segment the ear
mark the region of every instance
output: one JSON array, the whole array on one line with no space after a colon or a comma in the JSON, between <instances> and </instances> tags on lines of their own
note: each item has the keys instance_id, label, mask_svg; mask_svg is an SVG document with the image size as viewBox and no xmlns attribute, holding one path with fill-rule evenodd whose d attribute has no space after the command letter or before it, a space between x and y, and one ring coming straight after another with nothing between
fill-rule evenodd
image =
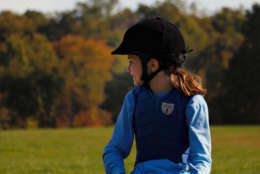
<instances>
[{"instance_id":1,"label":"ear","mask_svg":"<svg viewBox=\"0 0 260 174\"><path fill-rule=\"evenodd\" d=\"M157 59L153 58L151 58L148 63L148 71L153 72L155 72L159 67L159 63Z\"/></svg>"}]
</instances>

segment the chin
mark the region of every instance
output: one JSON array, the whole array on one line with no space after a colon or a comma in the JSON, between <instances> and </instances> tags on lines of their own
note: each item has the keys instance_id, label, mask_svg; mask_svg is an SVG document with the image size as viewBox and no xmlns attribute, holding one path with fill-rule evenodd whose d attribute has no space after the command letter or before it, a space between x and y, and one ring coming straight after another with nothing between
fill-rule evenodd
<instances>
[{"instance_id":1,"label":"chin","mask_svg":"<svg viewBox=\"0 0 260 174\"><path fill-rule=\"evenodd\" d=\"M143 82L141 81L134 81L134 86L138 86L143 84Z\"/></svg>"}]
</instances>

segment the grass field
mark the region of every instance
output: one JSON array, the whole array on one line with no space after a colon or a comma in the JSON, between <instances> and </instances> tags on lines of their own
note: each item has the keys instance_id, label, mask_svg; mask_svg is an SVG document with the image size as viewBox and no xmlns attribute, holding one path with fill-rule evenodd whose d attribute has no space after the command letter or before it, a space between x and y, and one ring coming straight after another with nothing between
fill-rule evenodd
<instances>
[{"instance_id":1,"label":"grass field","mask_svg":"<svg viewBox=\"0 0 260 174\"><path fill-rule=\"evenodd\" d=\"M52 129L42 130L22 130L0 131L0 174L105 174L102 161L102 152L112 133L113 128L85 128L83 129L60 129L56 130ZM212 126L211 130L213 151L212 154L213 161L212 174L260 174L260 126ZM131 171L134 162L135 154L135 148L125 162L127 173Z\"/></svg>"}]
</instances>

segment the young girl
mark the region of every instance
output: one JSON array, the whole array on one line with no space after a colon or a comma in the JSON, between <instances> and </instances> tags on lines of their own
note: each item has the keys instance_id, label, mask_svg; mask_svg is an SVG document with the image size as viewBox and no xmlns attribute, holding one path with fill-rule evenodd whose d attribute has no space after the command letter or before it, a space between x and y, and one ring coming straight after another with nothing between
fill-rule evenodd
<instances>
[{"instance_id":1,"label":"young girl","mask_svg":"<svg viewBox=\"0 0 260 174\"><path fill-rule=\"evenodd\" d=\"M135 136L137 153L134 169L130 174L178 174L182 173L187 174L209 174L211 167L211 144L207 105L203 97L206 92L201 86L199 78L186 71L180 69L185 60L185 56L187 52L183 38L180 32L175 25L161 18L154 18L141 21L127 30L121 44L112 54L117 54L128 55L129 64L128 69L133 78L135 88L129 92L125 97L123 105L115 126L112 138L104 149L103 158L105 169L107 174L125 174L124 162L123 161L129 154Z\"/></svg>"}]
</instances>

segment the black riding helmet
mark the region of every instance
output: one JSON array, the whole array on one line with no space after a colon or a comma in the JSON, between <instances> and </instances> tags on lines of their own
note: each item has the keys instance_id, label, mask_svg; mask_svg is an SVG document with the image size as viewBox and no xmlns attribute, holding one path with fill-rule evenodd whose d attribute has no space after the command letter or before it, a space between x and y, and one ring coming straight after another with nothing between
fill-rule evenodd
<instances>
[{"instance_id":1,"label":"black riding helmet","mask_svg":"<svg viewBox=\"0 0 260 174\"><path fill-rule=\"evenodd\" d=\"M136 55L140 58L142 63L143 73L141 78L146 86L147 86L149 82L159 71L164 70L169 68L167 67L174 65L176 68L182 66L185 60L185 53L187 53L184 40L180 32L176 26L168 21L158 17L154 18L146 19L139 22L128 29L124 35L122 43L111 54L118 54L125 55L132 54ZM156 58L159 63L159 68L156 72L149 74L147 72L147 62L152 58Z\"/></svg>"}]
</instances>

